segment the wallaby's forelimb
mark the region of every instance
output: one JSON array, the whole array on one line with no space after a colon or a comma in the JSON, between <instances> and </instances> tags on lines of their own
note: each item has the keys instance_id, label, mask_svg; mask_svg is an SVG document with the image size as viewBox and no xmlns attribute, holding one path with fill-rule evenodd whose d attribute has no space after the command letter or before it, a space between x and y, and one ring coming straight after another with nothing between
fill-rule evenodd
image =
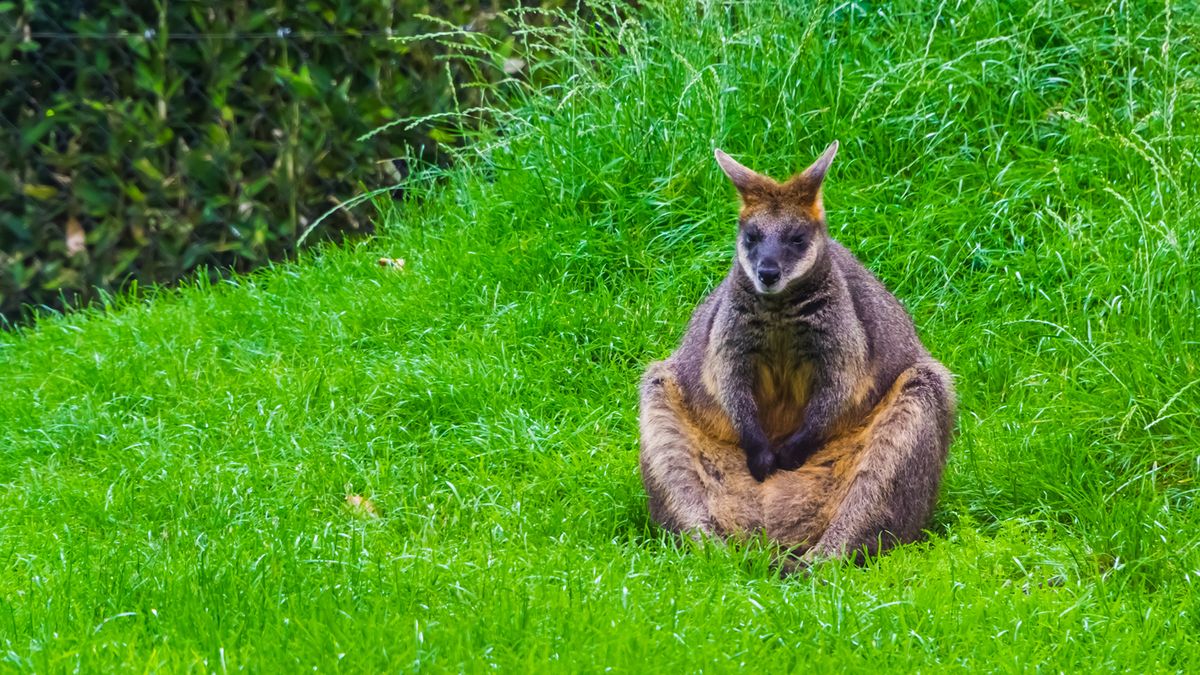
<instances>
[{"instance_id":1,"label":"wallaby's forelimb","mask_svg":"<svg viewBox=\"0 0 1200 675\"><path fill-rule=\"evenodd\" d=\"M776 469L777 461L776 453L771 449L769 441L760 421L758 406L753 394L754 374L751 368L752 360L749 355L738 353L727 347L720 360L722 372L719 376L723 384L715 393L718 402L728 416L737 435L739 445L747 455L747 467L755 479L761 482Z\"/></svg>"},{"instance_id":2,"label":"wallaby's forelimb","mask_svg":"<svg viewBox=\"0 0 1200 675\"><path fill-rule=\"evenodd\" d=\"M850 359L836 359L831 355L826 357L825 366L815 373L812 388L812 394L805 408L804 419L800 427L782 442L776 450L779 468L787 470L798 468L813 453L833 437L841 420L861 416L861 401L855 401L855 387L857 382L854 376L860 370L841 363Z\"/></svg>"}]
</instances>

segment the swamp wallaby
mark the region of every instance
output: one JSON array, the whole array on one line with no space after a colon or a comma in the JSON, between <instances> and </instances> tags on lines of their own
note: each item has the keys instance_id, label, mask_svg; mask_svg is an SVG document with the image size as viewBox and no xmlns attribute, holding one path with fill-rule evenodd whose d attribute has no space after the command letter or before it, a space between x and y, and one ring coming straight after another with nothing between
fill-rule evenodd
<instances>
[{"instance_id":1,"label":"swamp wallaby","mask_svg":"<svg viewBox=\"0 0 1200 675\"><path fill-rule=\"evenodd\" d=\"M878 552L896 543L916 540L927 524L937 495L953 423L955 400L950 374L922 345L903 306L847 249L829 237L820 189L838 147L835 141L811 166L782 184L752 171L717 149L716 160L742 196L735 257L728 275L695 311L680 346L667 360L649 365L641 389L641 468L653 518L669 529L715 537L764 531L779 544L813 558Z\"/></svg>"}]
</instances>

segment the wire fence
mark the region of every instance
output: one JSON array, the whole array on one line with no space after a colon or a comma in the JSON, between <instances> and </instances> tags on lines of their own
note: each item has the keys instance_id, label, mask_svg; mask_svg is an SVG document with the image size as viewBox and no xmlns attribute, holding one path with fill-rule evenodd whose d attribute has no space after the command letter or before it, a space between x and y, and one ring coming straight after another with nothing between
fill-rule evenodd
<instances>
[{"instance_id":1,"label":"wire fence","mask_svg":"<svg viewBox=\"0 0 1200 675\"><path fill-rule=\"evenodd\" d=\"M151 3L123 0L101 10L82 0L18 3L0 0L0 314L13 319L31 306L59 308L92 298L98 289L119 289L131 282L171 282L201 265L211 270L243 270L293 252L298 234L333 206L354 195L404 180L412 155L436 162L451 135L437 128L394 128L367 136L397 117L432 113L470 104L471 90L455 91L464 75L442 59L437 44L390 39L429 30L418 9L474 30L501 32L494 3L447 4L393 0L252 3L241 1ZM349 210L326 219L314 236L335 238L370 226Z\"/></svg>"}]
</instances>

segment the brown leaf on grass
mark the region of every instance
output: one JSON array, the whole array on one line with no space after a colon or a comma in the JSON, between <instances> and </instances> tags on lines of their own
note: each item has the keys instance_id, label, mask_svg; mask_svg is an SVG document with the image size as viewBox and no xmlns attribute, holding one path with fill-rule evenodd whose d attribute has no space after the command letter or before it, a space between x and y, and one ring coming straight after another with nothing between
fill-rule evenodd
<instances>
[{"instance_id":1,"label":"brown leaf on grass","mask_svg":"<svg viewBox=\"0 0 1200 675\"><path fill-rule=\"evenodd\" d=\"M86 234L82 227L76 218L70 217L67 222L65 239L66 251L69 257L73 257L86 251Z\"/></svg>"},{"instance_id":2,"label":"brown leaf on grass","mask_svg":"<svg viewBox=\"0 0 1200 675\"><path fill-rule=\"evenodd\" d=\"M346 496L346 503L350 510L357 515L369 518L379 518L380 515L376 506L372 501L360 495L352 494Z\"/></svg>"},{"instance_id":3,"label":"brown leaf on grass","mask_svg":"<svg viewBox=\"0 0 1200 675\"><path fill-rule=\"evenodd\" d=\"M379 266L399 270L403 270L405 265L405 260L398 258L395 259L383 257L385 258L379 258L378 262Z\"/></svg>"}]
</instances>

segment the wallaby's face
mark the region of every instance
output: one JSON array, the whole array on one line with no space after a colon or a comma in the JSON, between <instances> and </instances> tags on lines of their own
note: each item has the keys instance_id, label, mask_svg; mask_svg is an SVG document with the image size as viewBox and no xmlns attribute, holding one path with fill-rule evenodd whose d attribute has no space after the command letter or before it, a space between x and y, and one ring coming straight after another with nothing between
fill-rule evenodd
<instances>
[{"instance_id":1,"label":"wallaby's face","mask_svg":"<svg viewBox=\"0 0 1200 675\"><path fill-rule=\"evenodd\" d=\"M822 181L837 149L835 141L812 166L782 184L746 168L721 151L716 151L717 161L739 191L743 205L739 220L737 243L738 262L758 293L768 295L780 292L807 274L824 251L828 238L820 191Z\"/></svg>"},{"instance_id":2,"label":"wallaby's face","mask_svg":"<svg viewBox=\"0 0 1200 675\"><path fill-rule=\"evenodd\" d=\"M738 261L760 294L774 294L786 288L793 282L804 277L823 250L825 234L822 223L785 211L773 211L761 210L740 219L737 246Z\"/></svg>"}]
</instances>

